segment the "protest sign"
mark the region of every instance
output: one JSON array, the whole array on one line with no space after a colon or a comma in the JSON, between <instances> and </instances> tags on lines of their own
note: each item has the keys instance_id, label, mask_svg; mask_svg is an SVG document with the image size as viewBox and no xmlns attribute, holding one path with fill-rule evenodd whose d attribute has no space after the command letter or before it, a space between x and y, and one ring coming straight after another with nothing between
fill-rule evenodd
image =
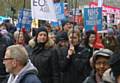
<instances>
[{"instance_id":1,"label":"protest sign","mask_svg":"<svg viewBox=\"0 0 120 83\"><path fill-rule=\"evenodd\" d=\"M17 27L20 31L21 28L26 28L27 31L30 31L31 27L32 20L31 11L30 9L20 9L18 13L18 20Z\"/></svg>"},{"instance_id":2,"label":"protest sign","mask_svg":"<svg viewBox=\"0 0 120 83\"><path fill-rule=\"evenodd\" d=\"M102 30L102 8L98 7L99 8L84 8L84 26L86 31L91 30L93 30L93 27L96 25L99 31Z\"/></svg>"},{"instance_id":3,"label":"protest sign","mask_svg":"<svg viewBox=\"0 0 120 83\"><path fill-rule=\"evenodd\" d=\"M53 0L31 0L31 4L32 18L35 19L43 20L52 21L57 21L56 14L55 13L55 9L54 5Z\"/></svg>"}]
</instances>

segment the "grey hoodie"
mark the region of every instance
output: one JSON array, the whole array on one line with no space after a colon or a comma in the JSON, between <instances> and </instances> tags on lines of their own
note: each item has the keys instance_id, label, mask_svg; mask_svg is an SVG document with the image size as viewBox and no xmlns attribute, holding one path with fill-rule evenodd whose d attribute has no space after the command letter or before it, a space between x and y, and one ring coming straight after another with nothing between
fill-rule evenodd
<instances>
[{"instance_id":1,"label":"grey hoodie","mask_svg":"<svg viewBox=\"0 0 120 83\"><path fill-rule=\"evenodd\" d=\"M18 74L18 76L17 74L14 78L13 74L10 74L9 78L8 79L7 83L24 83L22 82L26 83L41 83L39 79L37 77L38 71L37 70L33 65L30 60L29 60L27 64ZM26 78L26 79L25 80L25 78ZM32 79L31 80L31 78L32 78ZM28 79L28 80L27 81L27 79ZM29 81L30 82L28 82L28 81ZM35 82L35 81L36 81L37 82Z\"/></svg>"}]
</instances>

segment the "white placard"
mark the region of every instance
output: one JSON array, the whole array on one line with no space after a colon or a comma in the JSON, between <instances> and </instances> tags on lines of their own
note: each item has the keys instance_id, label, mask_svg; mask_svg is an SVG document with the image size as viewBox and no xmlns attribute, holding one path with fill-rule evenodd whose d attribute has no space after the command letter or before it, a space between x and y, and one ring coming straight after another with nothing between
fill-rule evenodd
<instances>
[{"instance_id":1,"label":"white placard","mask_svg":"<svg viewBox=\"0 0 120 83\"><path fill-rule=\"evenodd\" d=\"M31 5L32 17L33 19L37 19L51 21L57 21L56 14L55 15L55 10L53 0L31 0Z\"/></svg>"}]
</instances>

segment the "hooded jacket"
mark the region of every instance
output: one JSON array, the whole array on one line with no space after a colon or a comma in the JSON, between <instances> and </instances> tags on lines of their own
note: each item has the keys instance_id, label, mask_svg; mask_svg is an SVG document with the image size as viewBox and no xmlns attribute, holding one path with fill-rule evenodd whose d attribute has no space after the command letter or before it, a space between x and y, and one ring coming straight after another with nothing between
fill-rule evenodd
<instances>
[{"instance_id":1,"label":"hooded jacket","mask_svg":"<svg viewBox=\"0 0 120 83\"><path fill-rule=\"evenodd\" d=\"M38 72L36 68L35 68L31 62L30 60L25 67L14 77L13 74L10 74L8 79L7 82L2 82L5 83L41 83L41 82L37 76Z\"/></svg>"}]
</instances>

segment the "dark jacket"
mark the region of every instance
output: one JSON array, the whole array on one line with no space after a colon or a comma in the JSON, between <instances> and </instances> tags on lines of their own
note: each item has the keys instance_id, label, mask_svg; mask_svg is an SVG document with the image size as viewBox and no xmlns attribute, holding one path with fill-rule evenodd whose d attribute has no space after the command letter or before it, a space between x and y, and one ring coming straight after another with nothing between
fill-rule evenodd
<instances>
[{"instance_id":1,"label":"dark jacket","mask_svg":"<svg viewBox=\"0 0 120 83\"><path fill-rule=\"evenodd\" d=\"M64 75L63 77L64 73L63 74L64 69L63 68L65 64L64 63L64 58L65 58L67 54L67 50L69 49L59 46L60 45L56 45L53 50L55 51L51 54L55 55L57 62L56 63L58 64L57 68L58 66L58 70L57 70L59 73L59 83L64 83L63 81L64 79Z\"/></svg>"},{"instance_id":2,"label":"dark jacket","mask_svg":"<svg viewBox=\"0 0 120 83\"><path fill-rule=\"evenodd\" d=\"M105 83L107 82L105 82L98 76L97 76L95 71L93 70L90 75L91 76L89 76L85 79L83 83ZM99 79L97 79L95 78L99 77ZM98 82L96 81L98 80Z\"/></svg>"},{"instance_id":3,"label":"dark jacket","mask_svg":"<svg viewBox=\"0 0 120 83\"><path fill-rule=\"evenodd\" d=\"M52 54L52 49L48 48L44 48L43 46L39 45L38 45L33 49L32 56L30 56L31 60L34 65L38 70L39 74L38 75L42 82L43 83L58 83L58 78L59 80L58 76L57 67L56 62L57 62L55 58Z\"/></svg>"},{"instance_id":4,"label":"dark jacket","mask_svg":"<svg viewBox=\"0 0 120 83\"><path fill-rule=\"evenodd\" d=\"M29 61L27 65L19 72L17 80L16 79L15 83L41 83L41 82L37 76L37 72L38 74L37 70L30 61ZM10 74L7 79L2 82L3 83L7 83L8 79L9 81L11 76L12 78L13 76L14 75ZM12 82L13 83L15 82L11 81L10 83Z\"/></svg>"},{"instance_id":5,"label":"dark jacket","mask_svg":"<svg viewBox=\"0 0 120 83\"><path fill-rule=\"evenodd\" d=\"M88 69L86 69L87 67L86 66L88 65L87 61L88 63L88 59L89 57L87 49L86 49L83 47L79 45L78 44L75 48L75 55L69 59L66 58L68 50L68 48L63 48L57 47L56 50L56 54L54 55L58 56L59 69L60 73L60 82L63 83L82 83L82 82L88 75L86 71Z\"/></svg>"},{"instance_id":6,"label":"dark jacket","mask_svg":"<svg viewBox=\"0 0 120 83\"><path fill-rule=\"evenodd\" d=\"M1 81L6 78L7 72L6 74L4 63L3 65L3 60L2 60L4 57L7 46L8 48L8 43L6 38L0 33L0 81Z\"/></svg>"},{"instance_id":7,"label":"dark jacket","mask_svg":"<svg viewBox=\"0 0 120 83\"><path fill-rule=\"evenodd\" d=\"M83 83L97 83L95 79L95 74L93 70L91 74L91 75L86 78Z\"/></svg>"}]
</instances>

